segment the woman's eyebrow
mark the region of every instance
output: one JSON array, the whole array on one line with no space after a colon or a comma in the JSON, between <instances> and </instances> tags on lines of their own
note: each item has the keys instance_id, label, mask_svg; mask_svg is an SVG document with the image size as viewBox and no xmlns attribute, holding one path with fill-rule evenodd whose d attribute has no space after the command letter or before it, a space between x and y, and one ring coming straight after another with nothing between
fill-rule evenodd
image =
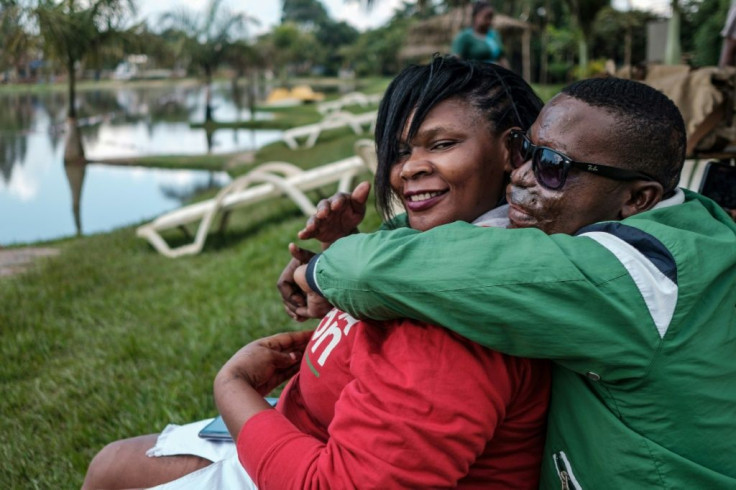
<instances>
[{"instance_id":1,"label":"woman's eyebrow","mask_svg":"<svg viewBox=\"0 0 736 490\"><path fill-rule=\"evenodd\" d=\"M420 128L415 135L414 139L430 139L435 137L440 134L453 133L458 132L458 128L453 127L441 126L434 126L429 128L424 129Z\"/></svg>"}]
</instances>

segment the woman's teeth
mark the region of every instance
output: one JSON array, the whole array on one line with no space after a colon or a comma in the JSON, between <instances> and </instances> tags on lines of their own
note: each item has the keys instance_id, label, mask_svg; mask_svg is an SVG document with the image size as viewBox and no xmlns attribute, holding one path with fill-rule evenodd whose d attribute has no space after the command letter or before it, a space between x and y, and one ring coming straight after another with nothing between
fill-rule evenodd
<instances>
[{"instance_id":1,"label":"woman's teeth","mask_svg":"<svg viewBox=\"0 0 736 490\"><path fill-rule=\"evenodd\" d=\"M434 191L436 192L429 192L416 194L409 196L408 200L411 202L424 201L442 194L444 192L438 191Z\"/></svg>"}]
</instances>

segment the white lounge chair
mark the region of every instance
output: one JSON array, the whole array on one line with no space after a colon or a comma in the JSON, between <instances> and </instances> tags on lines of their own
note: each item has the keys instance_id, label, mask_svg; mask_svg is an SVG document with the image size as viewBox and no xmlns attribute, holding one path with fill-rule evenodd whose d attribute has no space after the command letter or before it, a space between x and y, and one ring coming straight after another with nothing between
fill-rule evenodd
<instances>
[{"instance_id":1,"label":"white lounge chair","mask_svg":"<svg viewBox=\"0 0 736 490\"><path fill-rule=\"evenodd\" d=\"M299 147L298 139L306 138L304 148L310 148L314 146L317 140L323 131L345 127L350 127L357 136L367 130L371 131L375 128L376 111L360 114L354 114L347 112L335 112L330 114L318 123L292 128L284 131L282 135L283 140L289 148L293 150ZM362 128L367 125L367 129Z\"/></svg>"},{"instance_id":2,"label":"white lounge chair","mask_svg":"<svg viewBox=\"0 0 736 490\"><path fill-rule=\"evenodd\" d=\"M136 233L139 237L147 239L157 251L170 258L199 253L202 249L215 216L221 212L224 217L233 210L274 197L287 196L295 202L306 216L310 216L317 210L305 192L337 182L339 191L346 192L351 190L353 179L359 174L372 168L366 165L364 158L370 158L370 151L363 149L359 151L365 157L355 156L308 170L303 170L292 164L284 162L272 162L261 165L245 175L238 178L220 191L215 198L183 207L165 214L138 228ZM200 221L193 243L171 248L159 233L165 230L182 227Z\"/></svg>"},{"instance_id":3,"label":"white lounge chair","mask_svg":"<svg viewBox=\"0 0 736 490\"><path fill-rule=\"evenodd\" d=\"M368 107L369 105L376 104L381 100L383 94L375 94L367 95L360 92L351 92L338 99L320 103L317 109L321 114L328 114L332 112L340 111L345 107L351 105L358 105L362 107Z\"/></svg>"}]
</instances>

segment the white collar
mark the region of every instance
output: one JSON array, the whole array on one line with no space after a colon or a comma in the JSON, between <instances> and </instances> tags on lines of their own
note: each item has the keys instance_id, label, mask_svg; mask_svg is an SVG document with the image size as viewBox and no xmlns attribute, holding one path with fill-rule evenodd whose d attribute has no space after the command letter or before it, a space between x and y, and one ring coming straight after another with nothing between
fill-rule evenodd
<instances>
[{"instance_id":1,"label":"white collar","mask_svg":"<svg viewBox=\"0 0 736 490\"><path fill-rule=\"evenodd\" d=\"M507 228L510 222L509 223L508 215L509 205L506 204L501 206L491 209L474 220L472 223L477 226L486 227Z\"/></svg>"},{"instance_id":2,"label":"white collar","mask_svg":"<svg viewBox=\"0 0 736 490\"><path fill-rule=\"evenodd\" d=\"M656 204L652 209L659 209L669 207L675 205L681 204L685 202L685 195L681 188L676 188L673 196L669 198L663 200Z\"/></svg>"}]
</instances>

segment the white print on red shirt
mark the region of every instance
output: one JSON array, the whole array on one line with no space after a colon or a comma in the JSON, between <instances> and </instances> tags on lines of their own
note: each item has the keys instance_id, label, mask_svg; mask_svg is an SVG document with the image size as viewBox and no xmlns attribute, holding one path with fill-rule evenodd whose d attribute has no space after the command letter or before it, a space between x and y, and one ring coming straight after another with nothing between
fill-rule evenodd
<instances>
[{"instance_id":1,"label":"white print on red shirt","mask_svg":"<svg viewBox=\"0 0 736 490\"><path fill-rule=\"evenodd\" d=\"M313 334L310 351L315 354L321 346L323 349L317 360L318 366L324 366L326 361L333 350L340 342L345 335L346 338L352 327L359 321L348 314L337 309L333 309L325 316ZM319 377L319 374L314 368L308 356L307 360L315 375ZM325 346L325 340L329 338L330 340Z\"/></svg>"}]
</instances>

